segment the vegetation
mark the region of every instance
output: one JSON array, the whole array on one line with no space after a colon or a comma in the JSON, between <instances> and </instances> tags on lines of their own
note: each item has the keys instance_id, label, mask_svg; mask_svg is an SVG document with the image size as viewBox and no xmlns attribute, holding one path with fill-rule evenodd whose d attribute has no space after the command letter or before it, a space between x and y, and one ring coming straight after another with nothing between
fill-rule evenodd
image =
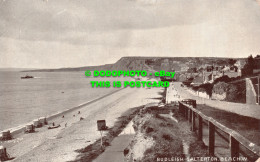
<instances>
[{"instance_id":1,"label":"vegetation","mask_svg":"<svg viewBox=\"0 0 260 162\"><path fill-rule=\"evenodd\" d=\"M143 129L144 130L146 135L152 137L156 142L154 146L146 151L145 154L144 159L141 160L144 161L156 161L157 158L174 157L180 157L185 158L185 156L183 153L182 141L180 137L177 136L173 133L172 132L179 128L171 122L166 120L165 118L161 118L161 117L157 115L155 116L144 124ZM148 130L154 130L152 131L146 131Z\"/></svg>"},{"instance_id":2,"label":"vegetation","mask_svg":"<svg viewBox=\"0 0 260 162\"><path fill-rule=\"evenodd\" d=\"M174 109L174 117L180 122L176 123L172 120L157 113L152 114L151 118L145 118L149 120L142 122L146 114L152 111L151 110L147 110L137 116L134 120L135 128L140 128L140 130L145 136L145 138L152 138L154 142L153 146L145 151L143 159L140 161L144 162L157 161L158 157L160 159L175 157L181 159L185 159L186 155L196 157L209 156L207 152L207 147L201 141L197 141L197 139L194 134L190 131L190 127L188 122L179 114L177 109ZM184 149L183 143L187 144L186 152ZM165 107L165 109L171 108L173 107Z\"/></svg>"},{"instance_id":3,"label":"vegetation","mask_svg":"<svg viewBox=\"0 0 260 162\"><path fill-rule=\"evenodd\" d=\"M218 82L213 86L212 93L213 93L221 95L225 93L226 93L226 97L225 100L231 102L245 102L245 91L242 90L246 87L244 86L239 86L235 84L230 84L223 82ZM245 84L244 82L243 84Z\"/></svg>"},{"instance_id":4,"label":"vegetation","mask_svg":"<svg viewBox=\"0 0 260 162\"><path fill-rule=\"evenodd\" d=\"M245 103L246 101L246 89L245 82L244 80L240 80L241 78L242 77L230 78L226 75L216 79L213 83L208 83L202 84L198 86L190 86L194 91L205 92L211 97L213 93L221 95L225 93L226 93L226 96L225 101L234 102ZM237 81L233 83L232 84L233 81Z\"/></svg>"},{"instance_id":5,"label":"vegetation","mask_svg":"<svg viewBox=\"0 0 260 162\"><path fill-rule=\"evenodd\" d=\"M247 60L247 62L243 68L242 71L242 76L246 76L254 74L253 73L254 64L254 60L252 56L253 55L250 55Z\"/></svg>"},{"instance_id":6,"label":"vegetation","mask_svg":"<svg viewBox=\"0 0 260 162\"><path fill-rule=\"evenodd\" d=\"M250 55L247 59L247 63L245 65L242 70L242 76L249 76L253 74L253 70L259 68L260 66L259 67L259 62L257 62L257 59L259 59L260 55L257 55L254 59L252 55Z\"/></svg>"},{"instance_id":7,"label":"vegetation","mask_svg":"<svg viewBox=\"0 0 260 162\"><path fill-rule=\"evenodd\" d=\"M236 62L238 60L232 59L228 59L228 62L230 66L233 66Z\"/></svg>"},{"instance_id":8,"label":"vegetation","mask_svg":"<svg viewBox=\"0 0 260 162\"><path fill-rule=\"evenodd\" d=\"M192 86L192 89L195 91L206 92L210 97L212 95L212 91L214 84L208 83L204 84L199 85L201 86Z\"/></svg>"},{"instance_id":9,"label":"vegetation","mask_svg":"<svg viewBox=\"0 0 260 162\"><path fill-rule=\"evenodd\" d=\"M226 82L226 83L234 81L241 79L241 77L237 76L239 77L235 77L231 78L226 75L223 76L214 80L213 84L215 84L219 82Z\"/></svg>"},{"instance_id":10,"label":"vegetation","mask_svg":"<svg viewBox=\"0 0 260 162\"><path fill-rule=\"evenodd\" d=\"M197 72L197 68L196 67L192 67L188 69L187 72L190 73L196 73Z\"/></svg>"}]
</instances>

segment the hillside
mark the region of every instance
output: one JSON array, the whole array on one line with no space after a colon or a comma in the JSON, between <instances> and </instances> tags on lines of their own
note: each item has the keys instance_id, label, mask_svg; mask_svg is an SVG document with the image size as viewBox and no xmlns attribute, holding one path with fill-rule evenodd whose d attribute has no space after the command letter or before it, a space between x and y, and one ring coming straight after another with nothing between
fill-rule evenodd
<instances>
[{"instance_id":1,"label":"hillside","mask_svg":"<svg viewBox=\"0 0 260 162\"><path fill-rule=\"evenodd\" d=\"M79 71L92 70L90 71L95 70L111 70L113 66L113 64L104 64L106 65L92 66L79 67L73 68L67 68L51 69L45 69L31 70L27 70L22 72L64 72L69 71L67 72Z\"/></svg>"},{"instance_id":2,"label":"hillside","mask_svg":"<svg viewBox=\"0 0 260 162\"><path fill-rule=\"evenodd\" d=\"M37 69L27 68L0 68L0 71L9 71L7 72L14 71L12 72L21 71L30 71L28 70L32 71L30 70L35 70Z\"/></svg>"},{"instance_id":3,"label":"hillside","mask_svg":"<svg viewBox=\"0 0 260 162\"><path fill-rule=\"evenodd\" d=\"M156 71L160 70L173 71L186 71L190 68L192 68L196 67L197 69L205 67L209 65L221 66L226 65L227 65L230 58L226 58L206 57L123 57L115 63L113 64L108 64L97 66L89 66L73 68L48 69L44 69L25 71L28 72L32 72L30 71L39 72L45 72L66 71L75 71L96 70L139 70ZM231 59L240 60L245 60L245 58L233 58Z\"/></svg>"}]
</instances>

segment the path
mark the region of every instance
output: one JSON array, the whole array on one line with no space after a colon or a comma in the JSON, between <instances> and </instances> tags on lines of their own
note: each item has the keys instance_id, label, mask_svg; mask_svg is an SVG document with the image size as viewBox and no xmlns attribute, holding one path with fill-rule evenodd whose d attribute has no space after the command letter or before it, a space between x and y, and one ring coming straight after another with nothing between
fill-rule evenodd
<instances>
[{"instance_id":1,"label":"path","mask_svg":"<svg viewBox=\"0 0 260 162\"><path fill-rule=\"evenodd\" d=\"M180 82L174 82L174 87L178 92L178 93L180 96L180 100L185 99L195 99L198 105L199 104L205 104L212 107L223 110L235 113L241 115L251 117L258 119L260 119L260 106L258 105L253 105L237 103L223 101L213 100L202 98L194 95L188 92L186 88L182 87Z\"/></svg>"},{"instance_id":2,"label":"path","mask_svg":"<svg viewBox=\"0 0 260 162\"><path fill-rule=\"evenodd\" d=\"M106 148L105 152L100 155L94 162L121 162L125 161L124 152L123 152L124 150L130 143L135 134L135 132L132 126L133 124L132 120L127 126L121 133L121 134L112 141L111 146L110 146L107 148Z\"/></svg>"}]
</instances>

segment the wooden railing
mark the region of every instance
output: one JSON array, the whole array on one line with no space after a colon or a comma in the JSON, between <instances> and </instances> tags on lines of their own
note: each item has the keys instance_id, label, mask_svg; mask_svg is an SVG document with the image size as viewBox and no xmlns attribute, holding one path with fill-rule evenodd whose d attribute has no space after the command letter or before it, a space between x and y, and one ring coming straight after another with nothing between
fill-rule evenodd
<instances>
[{"instance_id":1,"label":"wooden railing","mask_svg":"<svg viewBox=\"0 0 260 162\"><path fill-rule=\"evenodd\" d=\"M229 135L229 143L230 155L231 159L238 159L239 157L239 153L243 153L244 155L244 151L240 150L239 144L240 145L244 146L248 151L253 153L256 158L256 159L260 157L260 147L250 141L235 131L225 126L212 118L205 115L200 111L196 109L196 100L192 100L188 99L189 100L184 100L180 102L179 103L179 112L184 115L184 116L191 124L191 130L195 132L197 130L198 139L203 141L203 120L207 122L208 124L209 137L208 146L208 152L210 155L214 155L215 151L215 133L219 134L220 133L215 130L218 129L224 132ZM196 125L196 117L198 121ZM222 138L224 137L219 136Z\"/></svg>"}]
</instances>

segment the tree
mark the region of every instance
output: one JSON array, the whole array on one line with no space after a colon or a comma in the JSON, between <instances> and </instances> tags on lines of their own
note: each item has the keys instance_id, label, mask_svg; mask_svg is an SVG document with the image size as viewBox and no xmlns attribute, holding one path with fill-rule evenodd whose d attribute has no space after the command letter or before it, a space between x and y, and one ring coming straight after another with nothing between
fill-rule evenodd
<instances>
[{"instance_id":1,"label":"tree","mask_svg":"<svg viewBox=\"0 0 260 162\"><path fill-rule=\"evenodd\" d=\"M228 62L230 66L233 66L236 62L237 61L233 59L229 59Z\"/></svg>"},{"instance_id":2,"label":"tree","mask_svg":"<svg viewBox=\"0 0 260 162\"><path fill-rule=\"evenodd\" d=\"M250 55L247 60L247 62L243 68L242 71L242 76L246 76L251 75L253 74L253 70L255 66L255 62L253 57L251 56L253 55Z\"/></svg>"},{"instance_id":3,"label":"tree","mask_svg":"<svg viewBox=\"0 0 260 162\"><path fill-rule=\"evenodd\" d=\"M190 68L186 71L189 73L196 73L197 72L197 68L195 67L191 68Z\"/></svg>"}]
</instances>

